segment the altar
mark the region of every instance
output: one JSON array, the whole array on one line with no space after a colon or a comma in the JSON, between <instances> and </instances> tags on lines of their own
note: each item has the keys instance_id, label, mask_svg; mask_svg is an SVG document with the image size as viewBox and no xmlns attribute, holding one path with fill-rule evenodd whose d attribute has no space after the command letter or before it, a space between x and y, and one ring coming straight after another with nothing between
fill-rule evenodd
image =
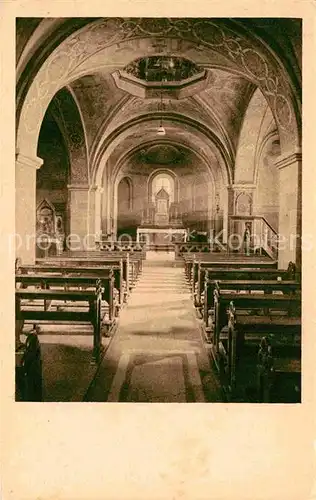
<instances>
[{"instance_id":1,"label":"altar","mask_svg":"<svg viewBox=\"0 0 316 500\"><path fill-rule=\"evenodd\" d=\"M177 242L187 242L187 230L183 228L175 228L169 227L165 228L157 227L138 227L137 230L136 242L143 242L149 245L162 245L171 244Z\"/></svg>"}]
</instances>

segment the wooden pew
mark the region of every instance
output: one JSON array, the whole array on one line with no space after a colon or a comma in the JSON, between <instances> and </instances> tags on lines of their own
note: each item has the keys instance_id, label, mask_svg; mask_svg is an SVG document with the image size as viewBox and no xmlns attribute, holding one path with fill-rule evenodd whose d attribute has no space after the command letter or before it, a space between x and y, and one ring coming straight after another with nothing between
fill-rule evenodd
<instances>
[{"instance_id":1,"label":"wooden pew","mask_svg":"<svg viewBox=\"0 0 316 500\"><path fill-rule=\"evenodd\" d=\"M135 254L124 251L106 251L103 250L99 251L73 251L65 252L59 257L63 259L65 258L74 259L85 259L86 264L103 261L105 265L108 261L109 262L118 260L123 262L123 278L126 282L128 288L130 288L132 285L131 281L134 279L135 273L138 274L142 267L142 255L136 252Z\"/></svg>"},{"instance_id":2,"label":"wooden pew","mask_svg":"<svg viewBox=\"0 0 316 500\"><path fill-rule=\"evenodd\" d=\"M291 346L286 343L280 347L273 337L262 337L258 350L257 359L257 368L256 393L258 402L271 403L289 403L301 403L301 341L299 333Z\"/></svg>"},{"instance_id":3,"label":"wooden pew","mask_svg":"<svg viewBox=\"0 0 316 500\"><path fill-rule=\"evenodd\" d=\"M83 251L70 251L68 252L64 252L61 256L47 259L37 259L38 264L57 262L61 263L76 262L84 266L101 265L117 265L121 266L123 279L125 283L127 294L134 285L138 276L142 269L142 257L138 254L130 254L126 252Z\"/></svg>"},{"instance_id":4,"label":"wooden pew","mask_svg":"<svg viewBox=\"0 0 316 500\"><path fill-rule=\"evenodd\" d=\"M19 289L15 290L16 312L16 321L35 321L62 322L67 321L92 324L93 328L93 357L94 361L99 362L102 351L101 318L101 311L102 289L100 285L94 290L78 290L72 291L68 290L53 290L43 289L39 290ZM44 302L53 300L77 302L86 301L89 305L88 310L82 311L60 310L57 306L56 309L44 307ZM28 301L36 301L34 306L28 308ZM38 301L44 301L39 305Z\"/></svg>"},{"instance_id":5,"label":"wooden pew","mask_svg":"<svg viewBox=\"0 0 316 500\"><path fill-rule=\"evenodd\" d=\"M301 318L300 320L301 296L299 292L294 295L264 294L239 294L231 292L225 293L221 290L215 289L214 294L215 305L214 309L215 315L213 341L213 353L221 373L223 373L223 359L226 363L226 379L229 392L233 392L236 384L236 369L237 353L240 353L245 343L245 339L249 337L256 340L257 345L262 337L272 333L277 336L297 335L300 331ZM234 317L230 314L233 309Z\"/></svg>"},{"instance_id":6,"label":"wooden pew","mask_svg":"<svg viewBox=\"0 0 316 500\"><path fill-rule=\"evenodd\" d=\"M78 256L70 255L70 251L67 256L60 256L48 258L36 259L36 265L42 266L63 267L76 267L81 270L81 269L102 268L108 269L112 267L114 271L115 286L118 290L120 295L120 304L122 305L124 300L126 300L128 295L130 275L129 259L128 257L124 259L122 257L116 258L110 258L106 256L102 258L98 256L89 257L84 255ZM73 255L76 252L72 252Z\"/></svg>"},{"instance_id":7,"label":"wooden pew","mask_svg":"<svg viewBox=\"0 0 316 500\"><path fill-rule=\"evenodd\" d=\"M92 275L90 276L86 275L76 276L61 274L60 275L45 273L27 274L17 274L15 277L16 288L18 284L22 290L30 286L36 286L42 289L47 290L53 289L57 287L61 287L66 291L76 289L78 290L83 289L92 288L96 289L101 286L102 288L102 300L106 301L108 305L108 313L109 319L107 323L108 327L111 327L115 314L115 303L113 299L114 295L114 281L113 274L110 269L108 276L104 276L101 278ZM44 300L44 307L46 311L49 307L50 301Z\"/></svg>"},{"instance_id":8,"label":"wooden pew","mask_svg":"<svg viewBox=\"0 0 316 500\"><path fill-rule=\"evenodd\" d=\"M202 289L203 291L206 276L210 274L208 271L216 269L249 269L247 270L256 269L261 270L272 271L276 270L276 263L273 261L258 261L260 260L250 261L244 260L238 259L240 260L230 261L214 262L210 263L206 261L194 261L193 263L192 276L193 274L192 283L192 289L196 295L196 300L197 304L200 304L201 295Z\"/></svg>"},{"instance_id":9,"label":"wooden pew","mask_svg":"<svg viewBox=\"0 0 316 500\"><path fill-rule=\"evenodd\" d=\"M36 330L35 328L26 335L26 342L20 342L20 333L22 325L22 321L19 321L16 330L15 366L15 401L27 401L38 402L42 401L42 364L41 349Z\"/></svg>"},{"instance_id":10,"label":"wooden pew","mask_svg":"<svg viewBox=\"0 0 316 500\"><path fill-rule=\"evenodd\" d=\"M205 273L204 280L204 292L203 309L207 311L214 306L214 297L215 281L262 281L276 281L281 279L282 281L294 281L295 273L291 264L291 262L287 270L277 269L263 269L229 268L208 268ZM195 300L197 305L201 306L201 294L197 295Z\"/></svg>"},{"instance_id":11,"label":"wooden pew","mask_svg":"<svg viewBox=\"0 0 316 500\"><path fill-rule=\"evenodd\" d=\"M67 265L58 265L53 262L49 264L22 266L18 269L18 274L15 276L24 275L34 276L34 278L29 278L29 283L31 283L31 279L37 280L36 275L42 276L42 281L45 275L49 277L55 275L57 276L56 280L65 277L64 285L69 278L78 278L77 283L80 284L80 278L83 282L86 280L90 280L90 286L92 286L96 279L99 278L104 288L104 292L103 299L108 301L111 317L114 315L114 285L119 291L120 296L119 301L121 306L123 302L124 291L121 274L121 267L116 266L80 266L76 263L71 264L69 261ZM75 286L75 279L73 282L73 286Z\"/></svg>"},{"instance_id":12,"label":"wooden pew","mask_svg":"<svg viewBox=\"0 0 316 500\"><path fill-rule=\"evenodd\" d=\"M240 292L261 291L266 294L271 294L274 292L281 292L289 295L299 293L302 285L294 280L258 280L246 279L244 280L211 280L205 283L205 293L203 307L203 318L206 326L208 327L209 323L208 319L209 315L209 311L214 305L214 292L215 290Z\"/></svg>"},{"instance_id":13,"label":"wooden pew","mask_svg":"<svg viewBox=\"0 0 316 500\"><path fill-rule=\"evenodd\" d=\"M218 353L220 333L223 327L228 324L227 315L227 311L230 304L232 301L238 310L251 311L263 311L266 316L270 314L269 310L276 311L274 310L286 311L288 316L300 316L301 299L301 295L298 291L295 295L283 295L268 293L270 294L264 294L254 293L249 294L225 293L219 289L214 289L214 342L216 350Z\"/></svg>"},{"instance_id":14,"label":"wooden pew","mask_svg":"<svg viewBox=\"0 0 316 500\"><path fill-rule=\"evenodd\" d=\"M194 253L192 254L184 255L183 258L185 265L185 270L188 277L191 281L193 274L193 266L194 268L194 280L197 281L198 275L198 267L200 262L200 269L210 267L208 268L221 267L230 267L235 266L253 268L253 267L264 268L277 268L277 261L253 257L246 257L243 255L237 255L230 257L226 254L219 256L212 253Z\"/></svg>"},{"instance_id":15,"label":"wooden pew","mask_svg":"<svg viewBox=\"0 0 316 500\"><path fill-rule=\"evenodd\" d=\"M226 365L226 386L233 397L240 397L246 386L256 390L255 400L266 402L271 402L271 392L277 372L290 373L300 376L301 366L301 321L300 314L297 314L300 304L300 299L294 297L290 298L283 298L282 305L278 301L270 304L270 312L276 312L281 308L286 310L287 315L272 315L268 317L257 315L244 315L239 308L241 304L236 308L236 299L230 303L228 311L228 326L227 333L221 333L222 340L220 344L222 348L219 352L222 367ZM222 346L226 339L226 346ZM294 397L289 395L290 399Z\"/></svg>"}]
</instances>

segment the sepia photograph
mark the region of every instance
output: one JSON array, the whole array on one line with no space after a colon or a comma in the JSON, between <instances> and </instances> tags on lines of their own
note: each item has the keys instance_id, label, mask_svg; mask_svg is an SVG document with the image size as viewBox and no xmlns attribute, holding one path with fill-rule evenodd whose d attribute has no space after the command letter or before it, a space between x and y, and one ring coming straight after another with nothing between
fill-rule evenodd
<instances>
[{"instance_id":1,"label":"sepia photograph","mask_svg":"<svg viewBox=\"0 0 316 500\"><path fill-rule=\"evenodd\" d=\"M33 402L239 403L301 403L302 116L302 20L298 18L223 18L17 17L16 22L16 130L15 235L12 241L15 251L15 400Z\"/></svg>"},{"instance_id":2,"label":"sepia photograph","mask_svg":"<svg viewBox=\"0 0 316 500\"><path fill-rule=\"evenodd\" d=\"M314 299L316 231L315 226L316 9L313 0L236 1L208 0L162 0L158 2L81 0L5 0L0 18L0 163L0 264L1 268L0 347L0 497L9 500L316 500L315 356L316 350Z\"/></svg>"}]
</instances>

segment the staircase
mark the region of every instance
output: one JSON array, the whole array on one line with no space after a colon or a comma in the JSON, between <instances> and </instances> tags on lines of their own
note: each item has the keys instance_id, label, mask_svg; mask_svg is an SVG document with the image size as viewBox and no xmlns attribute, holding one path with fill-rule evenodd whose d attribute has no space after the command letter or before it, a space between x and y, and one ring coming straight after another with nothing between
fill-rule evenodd
<instances>
[{"instance_id":1,"label":"staircase","mask_svg":"<svg viewBox=\"0 0 316 500\"><path fill-rule=\"evenodd\" d=\"M250 252L257 255L265 255L276 261L278 258L278 233L263 216L257 215L249 216L231 215L229 218L229 235L238 234L242 239L245 232L246 223L250 223L251 227ZM243 252L243 247L239 251Z\"/></svg>"}]
</instances>

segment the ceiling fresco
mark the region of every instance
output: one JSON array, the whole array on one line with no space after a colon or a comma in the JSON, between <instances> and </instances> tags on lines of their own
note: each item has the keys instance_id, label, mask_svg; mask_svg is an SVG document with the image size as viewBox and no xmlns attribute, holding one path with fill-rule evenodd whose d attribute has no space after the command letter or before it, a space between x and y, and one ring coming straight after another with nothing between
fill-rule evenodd
<instances>
[{"instance_id":1,"label":"ceiling fresco","mask_svg":"<svg viewBox=\"0 0 316 500\"><path fill-rule=\"evenodd\" d=\"M203 68L200 68L190 60L184 58L160 55L156 56L151 56L135 60L123 68L125 72L137 78L146 82L179 82L200 74L204 72Z\"/></svg>"},{"instance_id":2,"label":"ceiling fresco","mask_svg":"<svg viewBox=\"0 0 316 500\"><path fill-rule=\"evenodd\" d=\"M280 48L278 40L286 42L289 37L282 32L282 20L274 36L271 26L259 26L255 19L163 18L98 18L83 20L80 27L74 22L73 32L68 25L63 40L61 31L58 44L48 55L45 47L46 58L36 72L36 84L31 72L26 83L27 95L22 106L18 101L17 110L21 119L18 128L17 140L19 149L30 154L48 105L58 90L64 86L75 85L78 92L83 96L83 86L78 83L88 75L103 74L110 75L125 68L138 78L143 77L145 82L170 83L173 79L182 82L184 77L194 78L200 68L205 71L225 70L231 77L225 82L214 82L213 87L220 90L212 92L212 85L203 90L210 95L209 108L214 116L218 116L223 132L221 139L227 142L227 148L237 143L238 130L243 114L243 103L246 103L251 89L246 89L242 83L231 101L231 81L236 85L238 77L261 89L269 104L278 126L282 148L295 147L300 139L298 129L300 122L299 61L294 60L298 53L296 37L288 43L289 51ZM90 85L86 87L83 101L90 102L83 114L91 116L88 128L96 137L99 129L117 111L113 101L119 102L118 91L125 92L110 85L108 93L100 82L99 89L92 92ZM25 65L27 57L22 53L19 63ZM299 27L293 24L293 34L299 35ZM55 21L51 27L51 38L57 26ZM227 117L227 107L231 108L229 118L223 121L221 117ZM268 34L277 39L269 45ZM28 42L31 55L35 51ZM30 38L36 38L37 29Z\"/></svg>"},{"instance_id":3,"label":"ceiling fresco","mask_svg":"<svg viewBox=\"0 0 316 500\"><path fill-rule=\"evenodd\" d=\"M271 111L265 122L269 128L277 129L280 135L281 150L286 143L295 148L298 139L294 115L299 103L290 104L290 95L299 77L299 62L292 64L293 80L283 70L298 53L297 26L292 29L293 39L289 45L289 53L276 55L268 45L268 34L272 36L273 26L259 26L256 20L202 19L144 19L100 18L80 22L72 33L67 23L68 34L45 59L36 76L36 84L31 84L21 112L21 124L17 136L18 148L31 154L32 140L36 136L47 102L54 103L63 117L71 155L79 166L84 157L88 165L85 178L97 170L100 162L118 163L131 152L137 149L147 151L141 156L142 163L162 165L182 165L186 156L182 154L180 145L208 161L216 170L227 169L221 176L227 182L233 181L235 164L242 128L251 99L257 88L263 94ZM163 128L168 146L160 144L150 149L148 143L157 141L158 128ZM123 75L135 83L134 88L118 84L118 75ZM281 23L275 35L285 43L286 35L282 34ZM23 52L19 54L21 69L26 58ZM25 47L31 47L31 41L21 40ZM58 24L56 20L50 24L52 32ZM72 95L72 106L67 101L67 95ZM143 93L141 88L152 89Z\"/></svg>"}]
</instances>

